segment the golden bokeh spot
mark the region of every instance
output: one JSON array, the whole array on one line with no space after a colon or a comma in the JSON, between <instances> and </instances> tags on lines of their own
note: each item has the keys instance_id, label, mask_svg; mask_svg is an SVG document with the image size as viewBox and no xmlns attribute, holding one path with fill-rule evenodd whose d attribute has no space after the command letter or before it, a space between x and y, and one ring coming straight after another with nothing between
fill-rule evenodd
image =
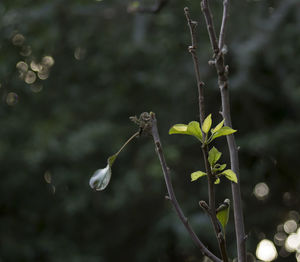
<instances>
[{"instance_id":1,"label":"golden bokeh spot","mask_svg":"<svg viewBox=\"0 0 300 262\"><path fill-rule=\"evenodd\" d=\"M20 52L20 56L21 55L26 57L31 55L32 51L31 46L27 46L29 45L25 46L22 46L22 48Z\"/></svg>"},{"instance_id":2,"label":"golden bokeh spot","mask_svg":"<svg viewBox=\"0 0 300 262\"><path fill-rule=\"evenodd\" d=\"M22 34L18 33L14 35L12 39L12 41L13 45L18 46L22 46L25 40L25 38Z\"/></svg>"},{"instance_id":3,"label":"golden bokeh spot","mask_svg":"<svg viewBox=\"0 0 300 262\"><path fill-rule=\"evenodd\" d=\"M26 73L24 81L28 84L33 84L36 80L36 74L32 71L30 70Z\"/></svg>"},{"instance_id":4,"label":"golden bokeh spot","mask_svg":"<svg viewBox=\"0 0 300 262\"><path fill-rule=\"evenodd\" d=\"M86 54L86 49L79 47L77 47L74 52L74 56L76 60L80 60L84 59L84 58Z\"/></svg>"},{"instance_id":5,"label":"golden bokeh spot","mask_svg":"<svg viewBox=\"0 0 300 262\"><path fill-rule=\"evenodd\" d=\"M44 180L45 178L46 183L51 184L52 178L51 172L50 171L46 171L44 175Z\"/></svg>"},{"instance_id":6,"label":"golden bokeh spot","mask_svg":"<svg viewBox=\"0 0 300 262\"><path fill-rule=\"evenodd\" d=\"M36 61L31 61L30 66L32 70L33 71L38 72L42 69L42 65L38 63L34 62Z\"/></svg>"},{"instance_id":7,"label":"golden bokeh spot","mask_svg":"<svg viewBox=\"0 0 300 262\"><path fill-rule=\"evenodd\" d=\"M21 74L21 72L23 73L28 71L28 64L23 61L19 61L16 65L16 67L19 71Z\"/></svg>"},{"instance_id":8,"label":"golden bokeh spot","mask_svg":"<svg viewBox=\"0 0 300 262\"><path fill-rule=\"evenodd\" d=\"M269 193L269 188L267 184L263 182L257 184L256 185L253 192L256 197L258 200L262 200L266 199Z\"/></svg>"},{"instance_id":9,"label":"golden bokeh spot","mask_svg":"<svg viewBox=\"0 0 300 262\"><path fill-rule=\"evenodd\" d=\"M17 94L13 92L9 92L7 95L6 99L6 103L10 106L15 106L13 105L17 104L18 100L18 96Z\"/></svg>"},{"instance_id":10,"label":"golden bokeh spot","mask_svg":"<svg viewBox=\"0 0 300 262\"><path fill-rule=\"evenodd\" d=\"M34 93L38 93L42 91L43 87L43 85L41 84L35 84L30 86L32 92Z\"/></svg>"},{"instance_id":11,"label":"golden bokeh spot","mask_svg":"<svg viewBox=\"0 0 300 262\"><path fill-rule=\"evenodd\" d=\"M54 65L55 61L53 57L51 56L45 56L42 58L42 62L41 62L44 66L48 67L52 67Z\"/></svg>"}]
</instances>

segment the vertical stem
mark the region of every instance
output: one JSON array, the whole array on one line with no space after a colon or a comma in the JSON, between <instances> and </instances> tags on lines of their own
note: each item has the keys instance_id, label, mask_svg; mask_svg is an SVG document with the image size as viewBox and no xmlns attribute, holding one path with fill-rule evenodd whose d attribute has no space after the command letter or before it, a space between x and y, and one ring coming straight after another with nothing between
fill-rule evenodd
<instances>
[{"instance_id":1,"label":"vertical stem","mask_svg":"<svg viewBox=\"0 0 300 262\"><path fill-rule=\"evenodd\" d=\"M201 5L202 11L207 25L208 33L210 38L211 44L214 54L214 62L217 74L218 74L218 83L220 90L221 94L222 106L222 113L225 120L225 125L231 127L232 127L231 121L228 82L227 73L228 75L228 67L224 63L224 55L220 52L219 45L217 40L211 13L209 6L208 0L202 0ZM234 215L236 235L237 244L238 262L246 262L246 250L244 224L242 205L241 194L240 189L239 168L238 151L236 145L235 139L233 135L227 136L227 140L229 151L231 164L231 168L236 174L238 179L238 183L231 183L232 192ZM226 22L228 17L228 8L227 10L228 1L224 0L223 5L224 5L222 22L220 36L221 38L220 45L224 44Z\"/></svg>"},{"instance_id":2,"label":"vertical stem","mask_svg":"<svg viewBox=\"0 0 300 262\"><path fill-rule=\"evenodd\" d=\"M202 152L204 160L205 166L206 171L208 179L208 189L209 207L209 211L208 213L210 217L218 242L219 248L223 261L226 262L228 261L228 257L226 247L226 243L221 231L216 215L215 198L215 189L214 180L208 160L208 146L202 145ZM199 67L198 58L196 54L196 38L195 29L197 25L197 22L191 20L189 13L189 9L185 6L184 11L190 32L192 45L188 49L192 57L194 65L194 69L197 83L198 91L198 99L200 119L201 126L204 122L205 116L204 89L203 91L204 84L201 80ZM203 140L205 140L206 134L202 131Z\"/></svg>"}]
</instances>

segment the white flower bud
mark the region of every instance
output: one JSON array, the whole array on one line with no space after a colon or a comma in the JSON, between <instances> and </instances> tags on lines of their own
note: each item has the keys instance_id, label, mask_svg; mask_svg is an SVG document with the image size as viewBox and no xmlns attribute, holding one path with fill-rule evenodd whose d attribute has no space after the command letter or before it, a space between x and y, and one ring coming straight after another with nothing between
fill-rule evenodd
<instances>
[{"instance_id":1,"label":"white flower bud","mask_svg":"<svg viewBox=\"0 0 300 262\"><path fill-rule=\"evenodd\" d=\"M110 181L111 175L111 168L109 164L107 164L107 166L105 168L96 170L93 175L90 179L89 183L90 187L98 191L104 190L106 188Z\"/></svg>"}]
</instances>

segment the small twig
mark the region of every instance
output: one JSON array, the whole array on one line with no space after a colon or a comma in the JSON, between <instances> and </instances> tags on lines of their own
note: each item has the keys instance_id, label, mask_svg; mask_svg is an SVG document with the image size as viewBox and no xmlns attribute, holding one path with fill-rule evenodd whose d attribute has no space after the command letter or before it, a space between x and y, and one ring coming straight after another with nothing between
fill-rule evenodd
<instances>
[{"instance_id":1,"label":"small twig","mask_svg":"<svg viewBox=\"0 0 300 262\"><path fill-rule=\"evenodd\" d=\"M204 15L206 23L209 36L211 44L215 57L218 56L219 52L219 48L215 30L212 15L208 2L208 0L202 0L201 3L201 9Z\"/></svg>"},{"instance_id":2,"label":"small twig","mask_svg":"<svg viewBox=\"0 0 300 262\"><path fill-rule=\"evenodd\" d=\"M156 4L150 7L145 7L139 6L128 11L132 12L145 13L150 13L155 14L161 11L163 7L165 7L169 1L170 0L157 0Z\"/></svg>"},{"instance_id":3,"label":"small twig","mask_svg":"<svg viewBox=\"0 0 300 262\"><path fill-rule=\"evenodd\" d=\"M224 42L226 26L228 18L228 0L224 0L223 3L223 13L221 27L219 37L219 50L223 50L222 49L224 45Z\"/></svg>"},{"instance_id":4,"label":"small twig","mask_svg":"<svg viewBox=\"0 0 300 262\"><path fill-rule=\"evenodd\" d=\"M199 67L198 58L196 54L196 49L197 47L196 42L195 29L197 25L197 22L191 20L188 7L185 7L184 10L185 15L188 23L188 25L190 32L192 45L188 49L192 57L194 65L194 69L197 83L198 91L199 112L200 116L200 123L202 124L205 118L205 114L204 95L204 89L203 91L204 84L201 80Z\"/></svg>"},{"instance_id":5,"label":"small twig","mask_svg":"<svg viewBox=\"0 0 300 262\"><path fill-rule=\"evenodd\" d=\"M215 256L212 252L208 250L198 237L192 228L182 210L176 198L172 184L169 172L163 152L158 131L157 125L157 121L154 113L151 113L152 136L153 136L155 146L162 169L167 189L169 198L178 216L182 222L188 232L192 238L203 254L210 258L212 261L217 262L223 262L219 258Z\"/></svg>"}]
</instances>

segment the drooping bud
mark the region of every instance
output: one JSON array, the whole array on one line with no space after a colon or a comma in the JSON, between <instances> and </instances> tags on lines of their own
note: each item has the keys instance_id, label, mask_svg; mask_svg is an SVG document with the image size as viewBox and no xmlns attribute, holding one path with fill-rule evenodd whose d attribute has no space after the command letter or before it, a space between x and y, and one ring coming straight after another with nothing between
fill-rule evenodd
<instances>
[{"instance_id":1,"label":"drooping bud","mask_svg":"<svg viewBox=\"0 0 300 262\"><path fill-rule=\"evenodd\" d=\"M96 170L93 175L90 179L89 183L90 187L98 191L104 190L106 188L110 181L111 175L111 168L109 164L107 164L107 166L105 168Z\"/></svg>"}]
</instances>

